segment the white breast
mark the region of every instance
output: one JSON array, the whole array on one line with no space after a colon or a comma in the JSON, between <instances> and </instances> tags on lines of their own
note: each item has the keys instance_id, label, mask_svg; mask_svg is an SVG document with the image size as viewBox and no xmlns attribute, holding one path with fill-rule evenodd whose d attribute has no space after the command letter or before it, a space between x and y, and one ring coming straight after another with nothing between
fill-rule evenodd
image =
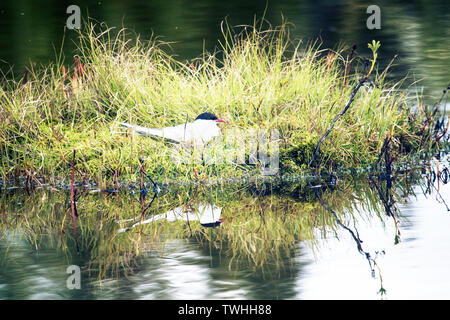
<instances>
[{"instance_id":1,"label":"white breast","mask_svg":"<svg viewBox=\"0 0 450 320\"><path fill-rule=\"evenodd\" d=\"M209 120L197 120L193 122L172 127L164 128L163 131L163 137L180 142L183 142L196 145L201 145L205 144L214 138L221 135L221 132L215 121Z\"/></svg>"}]
</instances>

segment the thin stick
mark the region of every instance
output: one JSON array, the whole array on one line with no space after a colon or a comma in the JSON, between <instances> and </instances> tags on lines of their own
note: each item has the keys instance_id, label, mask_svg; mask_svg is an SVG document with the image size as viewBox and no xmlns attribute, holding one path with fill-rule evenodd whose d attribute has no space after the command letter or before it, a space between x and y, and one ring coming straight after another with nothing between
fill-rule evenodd
<instances>
[{"instance_id":1,"label":"thin stick","mask_svg":"<svg viewBox=\"0 0 450 320\"><path fill-rule=\"evenodd\" d=\"M144 175L151 181L154 186L154 192L157 193L158 187L157 183L146 173L143 166L144 164L144 160L141 158L139 158L139 164L141 172L141 191L143 188L143 177Z\"/></svg>"},{"instance_id":2,"label":"thin stick","mask_svg":"<svg viewBox=\"0 0 450 320\"><path fill-rule=\"evenodd\" d=\"M387 149L389 142L390 144L391 137L386 137L384 141L383 145L381 149L377 160L371 172L373 173L374 172L377 170L383 155L386 151L386 147ZM388 165L387 162L386 165Z\"/></svg>"},{"instance_id":3,"label":"thin stick","mask_svg":"<svg viewBox=\"0 0 450 320\"><path fill-rule=\"evenodd\" d=\"M317 145L313 155L309 163L309 167L313 164L316 157L319 151L320 147L320 146L324 140L329 134L333 129L335 124L339 118L343 116L349 108L361 86L367 81L367 77L363 77L359 82L353 89L352 92L350 99L344 109L336 116L327 132L325 133L319 141Z\"/></svg>"}]
</instances>

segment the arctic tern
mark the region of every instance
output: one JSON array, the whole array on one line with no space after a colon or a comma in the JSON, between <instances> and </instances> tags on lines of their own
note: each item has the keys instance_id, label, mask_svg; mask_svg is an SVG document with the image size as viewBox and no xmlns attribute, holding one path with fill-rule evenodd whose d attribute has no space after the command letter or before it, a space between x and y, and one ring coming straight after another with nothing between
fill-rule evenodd
<instances>
[{"instance_id":1,"label":"arctic tern","mask_svg":"<svg viewBox=\"0 0 450 320\"><path fill-rule=\"evenodd\" d=\"M210 113L206 112L197 116L195 121L171 127L159 128L149 128L122 122L115 122L123 126L134 130L137 134L158 137L160 137L171 142L184 143L199 146L204 145L214 138L221 135L221 130L217 124L225 121Z\"/></svg>"},{"instance_id":2,"label":"arctic tern","mask_svg":"<svg viewBox=\"0 0 450 320\"><path fill-rule=\"evenodd\" d=\"M193 221L198 220L203 227L213 228L219 226L224 221L221 217L222 208L212 204L205 204L201 203L196 207L182 206L157 215L151 215L148 219L134 223L131 227L118 229L118 234L129 230L142 224L146 224L164 220L168 222L181 221ZM140 216L135 218L115 221L117 223L124 223L132 221L140 220Z\"/></svg>"}]
</instances>

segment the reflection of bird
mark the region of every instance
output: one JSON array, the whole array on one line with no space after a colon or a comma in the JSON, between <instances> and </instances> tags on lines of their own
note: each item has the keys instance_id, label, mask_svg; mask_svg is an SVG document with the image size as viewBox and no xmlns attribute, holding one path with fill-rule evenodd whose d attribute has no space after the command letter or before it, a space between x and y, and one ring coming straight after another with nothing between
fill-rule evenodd
<instances>
[{"instance_id":1,"label":"reflection of bird","mask_svg":"<svg viewBox=\"0 0 450 320\"><path fill-rule=\"evenodd\" d=\"M162 138L169 141L181 143L181 142L196 145L204 145L215 137L221 135L221 131L217 124L218 123L224 122L224 120L220 119L212 113L201 113L193 122L177 125L177 126L161 128L148 128L136 125L120 122L116 122L125 127L135 130L136 133L142 135L147 135Z\"/></svg>"},{"instance_id":2,"label":"reflection of bird","mask_svg":"<svg viewBox=\"0 0 450 320\"><path fill-rule=\"evenodd\" d=\"M200 224L204 227L216 227L220 225L224 220L220 218L221 214L222 208L215 205L207 204L206 205L200 204L197 209L190 207L187 208L183 206L173 209L161 214L151 216L151 217L145 220L134 223L131 227L135 227L141 224L146 224L155 222L165 220L169 222L180 221L195 221L199 220ZM116 221L120 223L125 222L134 220L136 219L127 219L129 220ZM128 230L129 228L124 229L120 229L119 232L120 233Z\"/></svg>"}]
</instances>

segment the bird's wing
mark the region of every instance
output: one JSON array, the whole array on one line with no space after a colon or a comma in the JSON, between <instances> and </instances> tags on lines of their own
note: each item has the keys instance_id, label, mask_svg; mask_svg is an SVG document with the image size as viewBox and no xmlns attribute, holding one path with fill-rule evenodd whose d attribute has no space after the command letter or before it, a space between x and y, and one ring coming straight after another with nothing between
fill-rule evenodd
<instances>
[{"instance_id":1,"label":"bird's wing","mask_svg":"<svg viewBox=\"0 0 450 320\"><path fill-rule=\"evenodd\" d=\"M198 145L203 145L215 137L221 135L220 130L214 122L200 122L196 121L191 123L181 124L176 126L159 129L160 128L148 128L144 127L121 122L115 122L125 127L135 130L136 133L143 135L157 136L173 142L183 142L192 143Z\"/></svg>"},{"instance_id":2,"label":"bird's wing","mask_svg":"<svg viewBox=\"0 0 450 320\"><path fill-rule=\"evenodd\" d=\"M186 142L190 140L190 132L189 127L191 126L191 122L186 124L181 124L176 126L163 128L162 130L162 134L164 138L179 142Z\"/></svg>"},{"instance_id":3,"label":"bird's wing","mask_svg":"<svg viewBox=\"0 0 450 320\"><path fill-rule=\"evenodd\" d=\"M179 140L169 137L165 136L165 130L169 128L162 129L158 128L149 128L131 124L122 122L115 122L120 125L131 129L135 131L137 134L151 136L156 137L160 137L165 139L170 140L173 142L179 142Z\"/></svg>"},{"instance_id":4,"label":"bird's wing","mask_svg":"<svg viewBox=\"0 0 450 320\"><path fill-rule=\"evenodd\" d=\"M161 136L162 134L162 130L157 128L149 128L131 124L122 122L116 122L116 123L128 128L132 129L138 134L144 135L148 135Z\"/></svg>"}]
</instances>

